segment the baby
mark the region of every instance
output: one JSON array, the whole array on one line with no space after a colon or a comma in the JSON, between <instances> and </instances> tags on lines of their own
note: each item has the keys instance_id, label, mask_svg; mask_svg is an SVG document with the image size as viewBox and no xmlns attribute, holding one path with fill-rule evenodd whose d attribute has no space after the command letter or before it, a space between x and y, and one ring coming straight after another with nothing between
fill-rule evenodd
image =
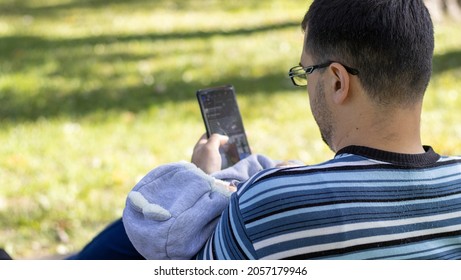
<instances>
[{"instance_id":1,"label":"baby","mask_svg":"<svg viewBox=\"0 0 461 280\"><path fill-rule=\"evenodd\" d=\"M147 259L189 259L195 256L211 235L221 214L228 205L229 199L233 192L237 191L239 183L247 180L252 176L262 170L291 165L295 162L286 162L274 161L264 156L258 155L251 155L229 168L207 175L193 164L184 162L164 165L153 170L144 177L129 193L123 215L125 229L130 240L139 253Z\"/></svg>"}]
</instances>

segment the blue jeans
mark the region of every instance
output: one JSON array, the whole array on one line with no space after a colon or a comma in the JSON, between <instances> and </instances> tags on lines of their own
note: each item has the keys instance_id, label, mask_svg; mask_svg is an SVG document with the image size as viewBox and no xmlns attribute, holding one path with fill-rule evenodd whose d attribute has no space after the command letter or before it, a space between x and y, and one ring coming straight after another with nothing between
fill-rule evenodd
<instances>
[{"instance_id":1,"label":"blue jeans","mask_svg":"<svg viewBox=\"0 0 461 280\"><path fill-rule=\"evenodd\" d=\"M12 260L11 256L7 253L4 249L0 248L0 260Z\"/></svg>"},{"instance_id":2,"label":"blue jeans","mask_svg":"<svg viewBox=\"0 0 461 280\"><path fill-rule=\"evenodd\" d=\"M130 241L125 231L122 219L118 219L108 226L102 231L89 243L79 252L69 257L68 260L141 260L145 258L138 253Z\"/></svg>"}]
</instances>

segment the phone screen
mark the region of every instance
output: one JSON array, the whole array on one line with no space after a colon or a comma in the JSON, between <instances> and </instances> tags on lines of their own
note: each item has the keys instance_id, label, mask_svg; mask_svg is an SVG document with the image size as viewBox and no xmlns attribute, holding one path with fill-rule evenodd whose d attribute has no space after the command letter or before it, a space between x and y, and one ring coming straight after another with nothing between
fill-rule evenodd
<instances>
[{"instance_id":1,"label":"phone screen","mask_svg":"<svg viewBox=\"0 0 461 280\"><path fill-rule=\"evenodd\" d=\"M229 142L220 149L222 160L222 168L228 167L234 164L240 160L250 155L251 153L238 106L233 86L224 86L212 88L204 89L197 91L197 96L206 128L208 137L214 133L225 135L229 136Z\"/></svg>"}]
</instances>

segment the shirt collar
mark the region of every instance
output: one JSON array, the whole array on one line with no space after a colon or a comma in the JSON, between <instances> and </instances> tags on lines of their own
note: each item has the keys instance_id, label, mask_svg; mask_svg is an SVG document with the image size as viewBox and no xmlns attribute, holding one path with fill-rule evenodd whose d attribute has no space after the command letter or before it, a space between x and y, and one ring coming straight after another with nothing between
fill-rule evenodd
<instances>
[{"instance_id":1,"label":"shirt collar","mask_svg":"<svg viewBox=\"0 0 461 280\"><path fill-rule=\"evenodd\" d=\"M336 152L336 156L344 154L352 154L379 161L390 163L396 165L407 167L424 167L429 166L435 163L440 159L440 155L435 152L430 146L423 146L425 152L420 154L406 154L390 152L367 147L361 146L348 146Z\"/></svg>"}]
</instances>

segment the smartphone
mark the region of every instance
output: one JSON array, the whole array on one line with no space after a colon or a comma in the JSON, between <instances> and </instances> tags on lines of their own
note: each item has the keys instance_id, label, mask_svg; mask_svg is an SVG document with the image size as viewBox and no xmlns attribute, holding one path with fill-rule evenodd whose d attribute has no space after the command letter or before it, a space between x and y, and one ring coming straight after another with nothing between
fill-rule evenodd
<instances>
[{"instance_id":1,"label":"smartphone","mask_svg":"<svg viewBox=\"0 0 461 280\"><path fill-rule=\"evenodd\" d=\"M226 168L236 163L240 160L250 155L251 151L248 142L239 108L237 102L235 90L231 84L223 86L201 89L196 93L201 112L205 125L208 138L215 133L228 136L229 140L228 143L220 148L220 152L222 159L222 169Z\"/></svg>"}]
</instances>

